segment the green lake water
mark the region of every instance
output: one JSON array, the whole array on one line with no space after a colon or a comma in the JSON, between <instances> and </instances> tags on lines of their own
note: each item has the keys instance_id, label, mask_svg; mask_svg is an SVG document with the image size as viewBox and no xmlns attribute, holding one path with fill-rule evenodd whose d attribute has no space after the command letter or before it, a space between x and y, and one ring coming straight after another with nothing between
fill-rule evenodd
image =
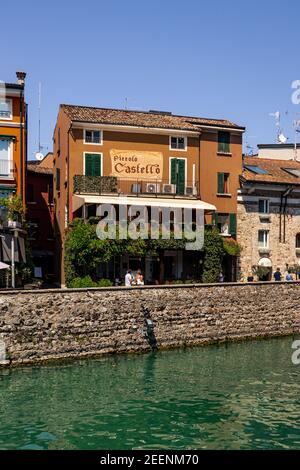
<instances>
[{"instance_id":1,"label":"green lake water","mask_svg":"<svg viewBox=\"0 0 300 470\"><path fill-rule=\"evenodd\" d=\"M300 367L291 364L292 338L278 339L176 350L137 355L111 356L106 358L54 365L5 370L0 370L0 449L295 449L300 448Z\"/></svg>"}]
</instances>

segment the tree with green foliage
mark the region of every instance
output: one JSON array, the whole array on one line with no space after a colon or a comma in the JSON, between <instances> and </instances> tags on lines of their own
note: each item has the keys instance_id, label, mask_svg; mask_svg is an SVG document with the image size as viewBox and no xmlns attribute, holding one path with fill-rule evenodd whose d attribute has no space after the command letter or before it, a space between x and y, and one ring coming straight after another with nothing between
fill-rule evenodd
<instances>
[{"instance_id":1,"label":"tree with green foliage","mask_svg":"<svg viewBox=\"0 0 300 470\"><path fill-rule=\"evenodd\" d=\"M7 210L7 215L8 219L15 221L20 221L18 222L24 223L25 219L25 211L21 196L16 195L15 195L8 197L0 198L0 205L1 207L5 207Z\"/></svg>"}]
</instances>

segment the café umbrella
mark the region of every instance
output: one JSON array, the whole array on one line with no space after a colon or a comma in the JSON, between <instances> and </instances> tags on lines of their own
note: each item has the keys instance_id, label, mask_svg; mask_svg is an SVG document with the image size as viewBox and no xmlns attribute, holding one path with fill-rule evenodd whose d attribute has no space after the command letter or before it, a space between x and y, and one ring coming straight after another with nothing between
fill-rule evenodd
<instances>
[{"instance_id":1,"label":"caf\u00e9 umbrella","mask_svg":"<svg viewBox=\"0 0 300 470\"><path fill-rule=\"evenodd\" d=\"M10 266L5 263L1 262L0 263L0 270L6 269L10 269Z\"/></svg>"}]
</instances>

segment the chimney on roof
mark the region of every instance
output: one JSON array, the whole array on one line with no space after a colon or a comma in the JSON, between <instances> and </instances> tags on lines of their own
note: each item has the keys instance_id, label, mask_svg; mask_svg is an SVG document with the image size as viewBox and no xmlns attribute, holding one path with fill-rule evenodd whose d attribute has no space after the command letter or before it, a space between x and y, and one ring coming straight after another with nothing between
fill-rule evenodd
<instances>
[{"instance_id":1,"label":"chimney on roof","mask_svg":"<svg viewBox=\"0 0 300 470\"><path fill-rule=\"evenodd\" d=\"M16 74L18 80L18 84L20 85L24 85L26 74L26 72L21 71L17 71Z\"/></svg>"}]
</instances>

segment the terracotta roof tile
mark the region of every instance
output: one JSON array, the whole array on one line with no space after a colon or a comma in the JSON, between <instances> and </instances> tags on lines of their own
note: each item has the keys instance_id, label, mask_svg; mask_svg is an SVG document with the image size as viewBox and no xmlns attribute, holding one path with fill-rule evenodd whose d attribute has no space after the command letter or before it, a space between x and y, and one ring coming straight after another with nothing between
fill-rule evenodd
<instances>
[{"instance_id":1,"label":"terracotta roof tile","mask_svg":"<svg viewBox=\"0 0 300 470\"><path fill-rule=\"evenodd\" d=\"M143 127L161 128L179 130L199 131L200 125L207 125L243 129L244 128L226 120L201 118L175 115L161 112L147 112L127 110L100 108L62 104L61 107L72 121L108 124L115 125L125 125Z\"/></svg>"},{"instance_id":2,"label":"terracotta roof tile","mask_svg":"<svg viewBox=\"0 0 300 470\"><path fill-rule=\"evenodd\" d=\"M263 182L272 183L279 183L300 184L300 177L298 178L288 173L284 168L296 169L300 171L300 162L292 160L281 160L269 159L257 157L244 157L243 161L244 165L250 165L257 166L266 171L269 174L257 174L245 168L244 169L242 174L243 178L247 181Z\"/></svg>"},{"instance_id":3,"label":"terracotta roof tile","mask_svg":"<svg viewBox=\"0 0 300 470\"><path fill-rule=\"evenodd\" d=\"M33 164L29 162L28 161L27 167L27 171L35 173L44 174L51 174L53 173L52 169L47 168L39 167L39 165Z\"/></svg>"},{"instance_id":4,"label":"terracotta roof tile","mask_svg":"<svg viewBox=\"0 0 300 470\"><path fill-rule=\"evenodd\" d=\"M37 160L32 161L28 161L27 166L27 170L31 172L43 174L52 174L53 172L53 153L49 152L43 159L42 161L35 161Z\"/></svg>"}]
</instances>

